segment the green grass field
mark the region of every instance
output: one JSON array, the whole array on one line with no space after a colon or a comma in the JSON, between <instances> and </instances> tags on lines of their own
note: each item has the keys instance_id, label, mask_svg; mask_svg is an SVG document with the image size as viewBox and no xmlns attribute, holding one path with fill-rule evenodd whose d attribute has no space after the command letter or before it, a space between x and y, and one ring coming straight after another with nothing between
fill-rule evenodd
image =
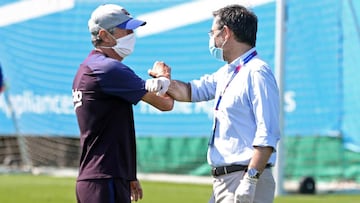
<instances>
[{"instance_id":1,"label":"green grass field","mask_svg":"<svg viewBox=\"0 0 360 203\"><path fill-rule=\"evenodd\" d=\"M75 178L62 178L43 176L21 175L0 175L0 203L76 203L74 190ZM144 199L138 202L141 203L196 203L207 202L211 192L211 185L205 185L183 184L142 181L142 185L144 190ZM349 195L330 194L326 195L289 195L275 198L275 203L360 203L360 194L354 195Z\"/></svg>"}]
</instances>

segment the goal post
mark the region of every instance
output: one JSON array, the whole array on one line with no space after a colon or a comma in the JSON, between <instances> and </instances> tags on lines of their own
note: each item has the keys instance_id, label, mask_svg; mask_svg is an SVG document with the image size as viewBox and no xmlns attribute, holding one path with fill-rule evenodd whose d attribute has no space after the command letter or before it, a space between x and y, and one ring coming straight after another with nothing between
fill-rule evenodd
<instances>
[{"instance_id":1,"label":"goal post","mask_svg":"<svg viewBox=\"0 0 360 203\"><path fill-rule=\"evenodd\" d=\"M279 88L280 98L280 108L279 123L281 138L278 144L277 151L277 157L276 164L274 168L274 175L276 182L275 196L283 195L284 191L283 180L284 173L283 170L284 166L283 162L285 157L283 152L284 124L284 81L284 50L285 44L284 46L285 39L284 41L285 33L285 10L286 0L276 0L276 18L275 41L275 74Z\"/></svg>"}]
</instances>

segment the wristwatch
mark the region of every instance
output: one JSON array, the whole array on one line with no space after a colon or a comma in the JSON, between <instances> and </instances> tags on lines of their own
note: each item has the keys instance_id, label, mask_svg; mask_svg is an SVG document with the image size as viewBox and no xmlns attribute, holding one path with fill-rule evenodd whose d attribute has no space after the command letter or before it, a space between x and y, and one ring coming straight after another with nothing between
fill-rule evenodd
<instances>
[{"instance_id":1,"label":"wristwatch","mask_svg":"<svg viewBox=\"0 0 360 203\"><path fill-rule=\"evenodd\" d=\"M249 168L247 171L248 177L252 178L259 179L260 175L260 173L257 169L253 168Z\"/></svg>"}]
</instances>

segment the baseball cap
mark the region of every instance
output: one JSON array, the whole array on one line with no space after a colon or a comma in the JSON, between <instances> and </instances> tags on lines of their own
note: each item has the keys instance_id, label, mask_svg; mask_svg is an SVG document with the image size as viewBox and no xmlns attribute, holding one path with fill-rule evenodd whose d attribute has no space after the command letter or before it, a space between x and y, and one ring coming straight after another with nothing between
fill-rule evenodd
<instances>
[{"instance_id":1,"label":"baseball cap","mask_svg":"<svg viewBox=\"0 0 360 203\"><path fill-rule=\"evenodd\" d=\"M88 27L90 32L98 31L100 28L107 29L114 28L112 27L117 27L123 29L128 29L132 30L137 28L146 24L146 22L133 18L126 10L126 9L118 5L114 4L105 4L98 6L92 13L90 18L88 22Z\"/></svg>"}]
</instances>

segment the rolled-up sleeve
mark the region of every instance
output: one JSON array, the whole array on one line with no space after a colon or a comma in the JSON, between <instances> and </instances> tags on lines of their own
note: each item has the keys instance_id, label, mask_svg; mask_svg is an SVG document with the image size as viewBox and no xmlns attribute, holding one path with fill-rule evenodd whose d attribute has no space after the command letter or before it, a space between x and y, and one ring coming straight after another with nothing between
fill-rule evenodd
<instances>
[{"instance_id":1,"label":"rolled-up sleeve","mask_svg":"<svg viewBox=\"0 0 360 203\"><path fill-rule=\"evenodd\" d=\"M191 87L191 101L193 102L197 102L206 101L214 99L216 90L216 74L207 75L209 74L203 76L198 80L194 80L190 81Z\"/></svg>"},{"instance_id":2,"label":"rolled-up sleeve","mask_svg":"<svg viewBox=\"0 0 360 203\"><path fill-rule=\"evenodd\" d=\"M252 72L251 79L251 88L249 88L255 120L257 128L255 133L255 137L253 142L253 146L272 147L275 151L277 143L280 139L279 118L279 91L277 86L276 81L273 75L268 68L262 67L261 69Z\"/></svg>"}]
</instances>

